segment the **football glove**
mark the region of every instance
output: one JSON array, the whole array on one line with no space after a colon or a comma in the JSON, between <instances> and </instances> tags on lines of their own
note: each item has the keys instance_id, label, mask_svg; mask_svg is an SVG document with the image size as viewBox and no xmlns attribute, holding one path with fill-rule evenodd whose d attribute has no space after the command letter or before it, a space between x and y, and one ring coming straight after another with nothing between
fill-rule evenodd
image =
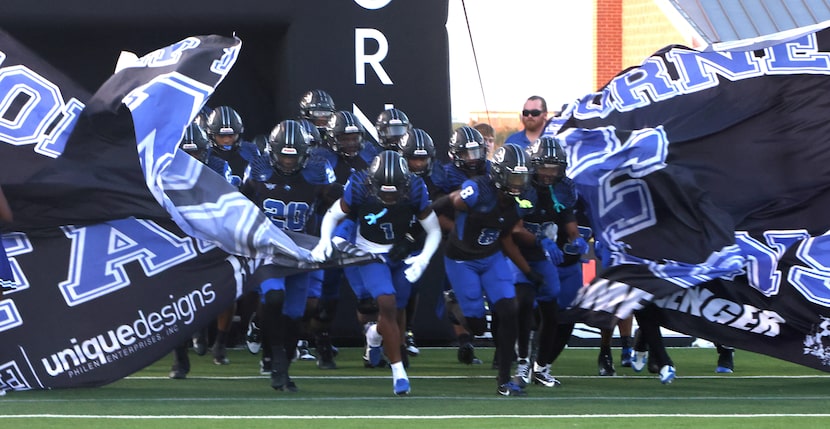
<instances>
[{"instance_id":1,"label":"football glove","mask_svg":"<svg viewBox=\"0 0 830 429\"><path fill-rule=\"evenodd\" d=\"M554 241L549 238L544 238L540 240L540 245L545 251L548 255L548 259L555 265L561 264L564 260L564 255L561 249L557 245Z\"/></svg>"},{"instance_id":2,"label":"football glove","mask_svg":"<svg viewBox=\"0 0 830 429\"><path fill-rule=\"evenodd\" d=\"M388 253L388 258L392 261L398 261L402 260L411 254L415 249L415 239L411 234L407 233L404 237L396 242L393 246Z\"/></svg>"},{"instance_id":3,"label":"football glove","mask_svg":"<svg viewBox=\"0 0 830 429\"><path fill-rule=\"evenodd\" d=\"M578 255L587 254L589 251L589 247L586 241L580 236L564 246L565 253L573 255Z\"/></svg>"},{"instance_id":4,"label":"football glove","mask_svg":"<svg viewBox=\"0 0 830 429\"><path fill-rule=\"evenodd\" d=\"M273 174L273 170L268 155L264 155L262 156L254 156L250 162L250 178L259 182L266 182Z\"/></svg>"},{"instance_id":5,"label":"football glove","mask_svg":"<svg viewBox=\"0 0 830 429\"><path fill-rule=\"evenodd\" d=\"M403 261L406 264L410 266L405 269L404 273L406 278L410 283L414 283L421 277L424 272L430 261L426 258L419 254L419 255L410 257Z\"/></svg>"},{"instance_id":6,"label":"football glove","mask_svg":"<svg viewBox=\"0 0 830 429\"><path fill-rule=\"evenodd\" d=\"M311 251L311 257L313 261L320 262L324 261L331 256L332 252L332 244L331 240L327 240L321 239L315 247Z\"/></svg>"}]
</instances>

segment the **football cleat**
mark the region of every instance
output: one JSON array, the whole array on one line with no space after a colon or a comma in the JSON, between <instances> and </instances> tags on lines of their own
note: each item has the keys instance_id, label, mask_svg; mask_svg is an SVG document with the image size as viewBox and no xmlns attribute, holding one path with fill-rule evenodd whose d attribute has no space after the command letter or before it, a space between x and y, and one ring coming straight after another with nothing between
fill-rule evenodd
<instances>
[{"instance_id":1,"label":"football cleat","mask_svg":"<svg viewBox=\"0 0 830 429\"><path fill-rule=\"evenodd\" d=\"M207 350L207 342L203 331L199 331L192 339L194 351L198 356L202 356L206 354Z\"/></svg>"},{"instance_id":2,"label":"football cleat","mask_svg":"<svg viewBox=\"0 0 830 429\"><path fill-rule=\"evenodd\" d=\"M598 372L600 376L615 376L616 374L611 355L605 353L601 353L598 357Z\"/></svg>"},{"instance_id":3,"label":"football cleat","mask_svg":"<svg viewBox=\"0 0 830 429\"><path fill-rule=\"evenodd\" d=\"M172 379L186 379L187 372L176 370L172 370L169 374L169 378Z\"/></svg>"},{"instance_id":4,"label":"football cleat","mask_svg":"<svg viewBox=\"0 0 830 429\"><path fill-rule=\"evenodd\" d=\"M225 344L220 344L216 343L213 347L213 363L216 365L229 365L230 361L226 355L226 348Z\"/></svg>"},{"instance_id":5,"label":"football cleat","mask_svg":"<svg viewBox=\"0 0 830 429\"><path fill-rule=\"evenodd\" d=\"M288 372L289 363L287 358L284 355L284 350L281 357L279 353L275 353L275 359L271 360L272 365L271 376L271 387L276 390L293 392L297 390L296 385L291 382Z\"/></svg>"},{"instance_id":6,"label":"football cleat","mask_svg":"<svg viewBox=\"0 0 830 429\"><path fill-rule=\"evenodd\" d=\"M648 364L648 351L637 351L635 350L632 358L631 365L632 369L636 372L642 372Z\"/></svg>"},{"instance_id":7,"label":"football cleat","mask_svg":"<svg viewBox=\"0 0 830 429\"><path fill-rule=\"evenodd\" d=\"M261 330L256 324L256 313L253 313L249 321L248 327L245 340L246 344L246 349L252 354L257 354L260 352L262 344L261 334Z\"/></svg>"},{"instance_id":8,"label":"football cleat","mask_svg":"<svg viewBox=\"0 0 830 429\"><path fill-rule=\"evenodd\" d=\"M674 367L670 365L664 365L659 372L659 377L662 384L670 384L676 377L676 372Z\"/></svg>"},{"instance_id":9,"label":"football cleat","mask_svg":"<svg viewBox=\"0 0 830 429\"><path fill-rule=\"evenodd\" d=\"M624 347L621 352L620 365L623 367L631 367L632 365L633 353L633 349L629 347Z\"/></svg>"},{"instance_id":10,"label":"football cleat","mask_svg":"<svg viewBox=\"0 0 830 429\"><path fill-rule=\"evenodd\" d=\"M510 381L506 383L499 386L497 390L498 394L505 396L527 396L527 392L519 385L513 381Z\"/></svg>"},{"instance_id":11,"label":"football cleat","mask_svg":"<svg viewBox=\"0 0 830 429\"><path fill-rule=\"evenodd\" d=\"M288 381L288 375L286 371L282 371L272 370L270 376L271 374L271 387L276 390L281 391L285 391L287 387Z\"/></svg>"},{"instance_id":12,"label":"football cleat","mask_svg":"<svg viewBox=\"0 0 830 429\"><path fill-rule=\"evenodd\" d=\"M545 387L556 387L561 386L561 382L549 374L550 367L551 366L547 365L540 368L540 370L533 372L533 383L541 385Z\"/></svg>"},{"instance_id":13,"label":"football cleat","mask_svg":"<svg viewBox=\"0 0 830 429\"><path fill-rule=\"evenodd\" d=\"M317 367L321 369L335 369L338 368L334 359L335 355L334 348L331 344L330 339L328 335L320 335L317 339Z\"/></svg>"},{"instance_id":14,"label":"football cleat","mask_svg":"<svg viewBox=\"0 0 830 429\"><path fill-rule=\"evenodd\" d=\"M313 361L317 359L314 355L310 353L308 341L306 340L298 340L296 358L300 360L309 361Z\"/></svg>"},{"instance_id":15,"label":"football cleat","mask_svg":"<svg viewBox=\"0 0 830 429\"><path fill-rule=\"evenodd\" d=\"M292 392L296 392L299 390L295 382L289 377L284 389L284 391Z\"/></svg>"},{"instance_id":16,"label":"football cleat","mask_svg":"<svg viewBox=\"0 0 830 429\"><path fill-rule=\"evenodd\" d=\"M260 373L263 375L268 375L271 373L272 369L272 361L269 357L268 359L264 358L260 361Z\"/></svg>"},{"instance_id":17,"label":"football cleat","mask_svg":"<svg viewBox=\"0 0 830 429\"><path fill-rule=\"evenodd\" d=\"M369 368L381 368L386 366L386 362L383 358L382 346L372 347L367 346L363 357L364 363L364 367Z\"/></svg>"},{"instance_id":18,"label":"football cleat","mask_svg":"<svg viewBox=\"0 0 830 429\"><path fill-rule=\"evenodd\" d=\"M405 343L406 348L406 352L411 356L418 356L420 352L419 348L416 346L413 332L411 330L406 332Z\"/></svg>"},{"instance_id":19,"label":"football cleat","mask_svg":"<svg viewBox=\"0 0 830 429\"><path fill-rule=\"evenodd\" d=\"M405 378L401 378L394 381L394 389L393 391L395 395L400 396L407 396L410 392L410 385L409 380Z\"/></svg>"},{"instance_id":20,"label":"football cleat","mask_svg":"<svg viewBox=\"0 0 830 429\"><path fill-rule=\"evenodd\" d=\"M475 349L472 343L466 343L459 346L457 356L458 361L465 364L469 365L476 364L477 360L479 365L482 362L475 355Z\"/></svg>"},{"instance_id":21,"label":"football cleat","mask_svg":"<svg viewBox=\"0 0 830 429\"><path fill-rule=\"evenodd\" d=\"M516 376L515 376L517 383L520 387L524 387L531 382L531 366L530 362L526 359L519 359L517 366Z\"/></svg>"},{"instance_id":22,"label":"football cleat","mask_svg":"<svg viewBox=\"0 0 830 429\"><path fill-rule=\"evenodd\" d=\"M717 362L716 373L733 373L734 367L734 349L722 346L718 346L718 353L719 357Z\"/></svg>"}]
</instances>

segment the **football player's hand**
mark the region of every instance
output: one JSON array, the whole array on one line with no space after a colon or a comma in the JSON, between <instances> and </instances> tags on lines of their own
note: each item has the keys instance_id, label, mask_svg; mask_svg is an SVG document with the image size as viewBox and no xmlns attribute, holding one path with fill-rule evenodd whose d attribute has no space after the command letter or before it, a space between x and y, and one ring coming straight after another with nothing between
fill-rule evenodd
<instances>
[{"instance_id":1,"label":"football player's hand","mask_svg":"<svg viewBox=\"0 0 830 429\"><path fill-rule=\"evenodd\" d=\"M429 263L429 259L425 258L420 255L412 256L408 258L403 262L410 266L405 269L404 273L406 278L410 283L414 283L421 277Z\"/></svg>"},{"instance_id":2,"label":"football player's hand","mask_svg":"<svg viewBox=\"0 0 830 429\"><path fill-rule=\"evenodd\" d=\"M331 256L332 250L332 244L331 240L327 240L321 239L315 247L311 251L311 259L317 262L322 262Z\"/></svg>"},{"instance_id":3,"label":"football player's hand","mask_svg":"<svg viewBox=\"0 0 830 429\"><path fill-rule=\"evenodd\" d=\"M265 181L273 175L273 170L268 155L263 155L261 156L254 156L251 161L250 164L251 169L250 174L253 179L259 181Z\"/></svg>"},{"instance_id":4,"label":"football player's hand","mask_svg":"<svg viewBox=\"0 0 830 429\"><path fill-rule=\"evenodd\" d=\"M569 243L565 247L566 253L577 255L587 254L589 251L589 247L586 241L582 237L578 237Z\"/></svg>"},{"instance_id":5,"label":"football player's hand","mask_svg":"<svg viewBox=\"0 0 830 429\"><path fill-rule=\"evenodd\" d=\"M414 251L415 245L415 241L411 234L406 233L404 237L396 242L393 246L388 253L389 259L393 261L398 261L402 260L408 256Z\"/></svg>"},{"instance_id":6,"label":"football player's hand","mask_svg":"<svg viewBox=\"0 0 830 429\"><path fill-rule=\"evenodd\" d=\"M549 238L545 238L540 241L541 248L542 247L548 255L549 260L555 265L561 264L564 260L564 256L562 251L557 245L554 241Z\"/></svg>"}]
</instances>

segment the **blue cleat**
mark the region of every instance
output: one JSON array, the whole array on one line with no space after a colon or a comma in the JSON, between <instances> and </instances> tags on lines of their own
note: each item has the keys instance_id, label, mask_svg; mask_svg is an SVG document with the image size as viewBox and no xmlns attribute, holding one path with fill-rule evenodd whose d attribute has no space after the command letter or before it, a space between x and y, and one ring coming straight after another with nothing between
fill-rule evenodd
<instances>
[{"instance_id":1,"label":"blue cleat","mask_svg":"<svg viewBox=\"0 0 830 429\"><path fill-rule=\"evenodd\" d=\"M624 347L626 348L622 348L620 362L621 367L632 367L633 353L634 355L633 349L629 347Z\"/></svg>"},{"instance_id":2,"label":"blue cleat","mask_svg":"<svg viewBox=\"0 0 830 429\"><path fill-rule=\"evenodd\" d=\"M394 381L394 394L398 396L407 396L410 392L410 385L409 380L405 378L401 378Z\"/></svg>"},{"instance_id":3,"label":"blue cleat","mask_svg":"<svg viewBox=\"0 0 830 429\"><path fill-rule=\"evenodd\" d=\"M500 395L507 396L527 396L527 392L517 383L513 381L510 381L504 384L503 384L498 387L497 391Z\"/></svg>"},{"instance_id":4,"label":"blue cleat","mask_svg":"<svg viewBox=\"0 0 830 429\"><path fill-rule=\"evenodd\" d=\"M367 346L363 357L364 363L364 367L369 368L381 368L386 366L386 362L383 358L382 346L373 347Z\"/></svg>"}]
</instances>

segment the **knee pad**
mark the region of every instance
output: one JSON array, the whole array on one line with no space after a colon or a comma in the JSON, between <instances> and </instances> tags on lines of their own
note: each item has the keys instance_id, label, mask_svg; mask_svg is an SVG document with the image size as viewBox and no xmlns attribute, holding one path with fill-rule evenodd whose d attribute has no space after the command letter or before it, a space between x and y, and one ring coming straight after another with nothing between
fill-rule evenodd
<instances>
[{"instance_id":1,"label":"knee pad","mask_svg":"<svg viewBox=\"0 0 830 429\"><path fill-rule=\"evenodd\" d=\"M359 300L358 304L357 309L360 314L369 315L378 313L379 309L376 301L372 298L365 298Z\"/></svg>"},{"instance_id":2,"label":"knee pad","mask_svg":"<svg viewBox=\"0 0 830 429\"><path fill-rule=\"evenodd\" d=\"M264 305L271 307L277 307L281 312L285 299L285 290L269 290L264 297Z\"/></svg>"}]
</instances>

